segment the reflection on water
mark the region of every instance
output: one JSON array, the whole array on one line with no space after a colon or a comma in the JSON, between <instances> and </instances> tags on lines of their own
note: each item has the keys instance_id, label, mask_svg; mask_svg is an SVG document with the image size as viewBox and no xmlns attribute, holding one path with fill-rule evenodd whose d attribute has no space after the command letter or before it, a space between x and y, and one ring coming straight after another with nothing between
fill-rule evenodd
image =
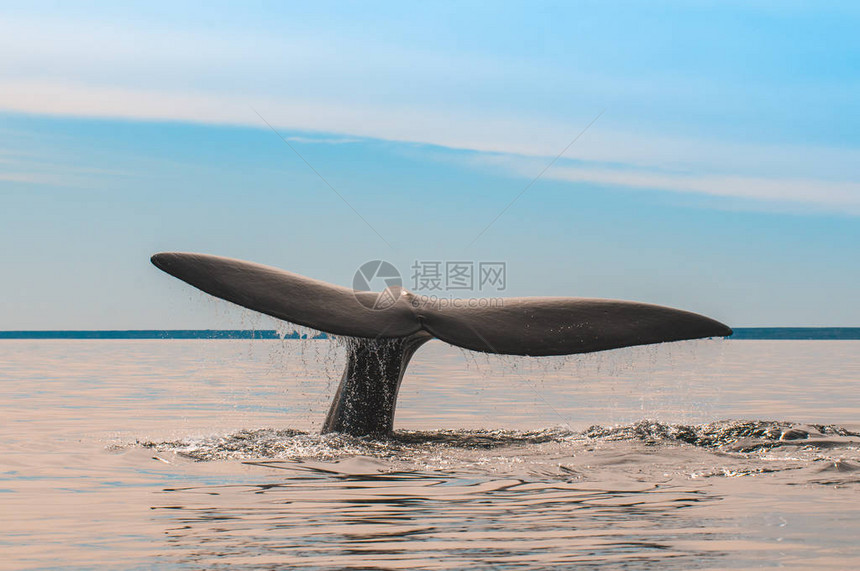
<instances>
[{"instance_id":1,"label":"reflection on water","mask_svg":"<svg viewBox=\"0 0 860 571\"><path fill-rule=\"evenodd\" d=\"M394 437L380 440L317 434L344 357L327 342L135 341L5 341L0 344L0 547L5 555L0 567L219 568L555 568L578 565L635 568L742 568L766 566L844 569L860 556L857 494L860 484L859 341L751 341L665 345L559 360L488 358L431 343L418 354L404 382Z\"/></svg>"},{"instance_id":2,"label":"reflection on water","mask_svg":"<svg viewBox=\"0 0 860 571\"><path fill-rule=\"evenodd\" d=\"M853 517L843 506L830 505L823 520L805 507L802 520L790 515L785 505L829 498L814 491L784 491L785 486L837 486L850 490L860 482L857 466L860 434L830 426L801 427L771 422L734 422L695 426L675 426L646 422L608 429L595 426L580 434L560 429L537 431L456 431L402 432L389 439L379 440L267 430L245 431L216 438L143 444L165 462L260 458L243 462L265 482L165 488L161 505L156 506L182 561L209 568L223 564L257 566L270 563L291 566L358 568L476 568L487 566L631 565L658 564L660 568L751 566L785 537L770 538L770 528L742 530L730 511L743 509L753 490L768 501L767 510L785 511L777 525L810 525L848 553L858 554L850 539L837 529L826 529L834 517ZM797 562L827 565L828 554L807 548ZM748 479L767 474L765 485Z\"/></svg>"},{"instance_id":3,"label":"reflection on water","mask_svg":"<svg viewBox=\"0 0 860 571\"><path fill-rule=\"evenodd\" d=\"M699 491L656 486L622 489L591 488L561 481L544 482L518 479L470 479L431 472L401 472L374 474L339 473L330 467L322 469L265 462L264 467L284 469L284 483L165 490L165 505L157 508L167 527L170 540L184 549L181 559L208 568L222 564L313 566L455 569L487 566L625 562L660 562L663 568L674 562L679 569L689 567L691 559L719 556L698 545L726 534L718 528L691 528L681 511L698 503L716 501Z\"/></svg>"}]
</instances>

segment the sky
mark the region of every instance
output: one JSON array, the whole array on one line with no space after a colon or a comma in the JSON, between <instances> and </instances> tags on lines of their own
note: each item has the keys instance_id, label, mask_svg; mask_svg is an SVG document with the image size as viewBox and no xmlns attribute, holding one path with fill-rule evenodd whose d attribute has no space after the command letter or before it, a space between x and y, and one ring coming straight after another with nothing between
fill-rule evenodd
<instances>
[{"instance_id":1,"label":"sky","mask_svg":"<svg viewBox=\"0 0 860 571\"><path fill-rule=\"evenodd\" d=\"M203 295L152 267L148 258L159 250L204 252L264 263L348 287L358 267L370 260L391 261L412 290L415 262L505 262L507 283L504 291L422 292L429 295L551 295L630 299L698 311L734 326L860 326L860 9L855 2L492 2L411 3L35 2L0 4L0 329L142 329L257 326L253 319Z\"/></svg>"}]
</instances>

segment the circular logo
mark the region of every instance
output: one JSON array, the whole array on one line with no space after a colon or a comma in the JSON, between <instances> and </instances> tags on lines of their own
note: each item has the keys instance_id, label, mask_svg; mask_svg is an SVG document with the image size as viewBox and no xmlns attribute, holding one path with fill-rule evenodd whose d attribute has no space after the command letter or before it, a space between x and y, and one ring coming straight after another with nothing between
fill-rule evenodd
<instances>
[{"instance_id":1,"label":"circular logo","mask_svg":"<svg viewBox=\"0 0 860 571\"><path fill-rule=\"evenodd\" d=\"M353 280L353 288L356 293L356 299L367 308L375 310L384 310L394 305L402 293L402 279L399 272L391 263L381 260L374 260L362 264L355 273ZM381 291L377 296L369 295L357 295L362 292L373 292Z\"/></svg>"}]
</instances>

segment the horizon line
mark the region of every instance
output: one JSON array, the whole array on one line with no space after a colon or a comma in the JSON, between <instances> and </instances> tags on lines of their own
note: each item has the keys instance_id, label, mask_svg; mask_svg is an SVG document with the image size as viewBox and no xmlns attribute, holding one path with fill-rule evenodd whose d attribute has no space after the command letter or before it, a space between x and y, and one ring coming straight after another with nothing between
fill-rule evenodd
<instances>
[{"instance_id":1,"label":"horizon line","mask_svg":"<svg viewBox=\"0 0 860 571\"><path fill-rule=\"evenodd\" d=\"M301 333L295 329L289 333L281 333L273 329L86 329L82 330L0 330L0 340L57 340L61 339L98 340L216 340L220 339L235 340L323 340L335 337L324 332L310 332ZM860 340L860 327L802 326L796 327L792 326L760 327L733 327L734 334L726 338L733 340Z\"/></svg>"}]
</instances>

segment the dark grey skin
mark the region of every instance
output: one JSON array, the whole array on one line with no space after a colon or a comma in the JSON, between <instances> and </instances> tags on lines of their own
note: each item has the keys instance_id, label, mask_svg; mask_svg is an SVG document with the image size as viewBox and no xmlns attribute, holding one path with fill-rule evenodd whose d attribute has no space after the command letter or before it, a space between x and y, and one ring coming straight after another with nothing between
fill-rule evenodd
<instances>
[{"instance_id":1,"label":"dark grey skin","mask_svg":"<svg viewBox=\"0 0 860 571\"><path fill-rule=\"evenodd\" d=\"M472 306L426 303L410 292L400 289L389 291L397 301L385 309L371 309L382 293L355 291L263 265L210 255L187 253L162 253L152 256L153 265L209 294L268 315L335 335L348 337L348 362L322 432L340 432L358 436L384 436L392 431L397 395L407 364L419 346L434 338L471 350L499 354L543 356L585 353L637 345L732 335L732 329L717 321L691 312L643 303L605 299L532 297L503 299L501 304L476 304Z\"/></svg>"},{"instance_id":2,"label":"dark grey skin","mask_svg":"<svg viewBox=\"0 0 860 571\"><path fill-rule=\"evenodd\" d=\"M348 358L345 370L322 429L322 433L339 432L354 435L384 436L392 432L397 396L408 362L420 346L433 338L427 332L419 332L406 337L391 339L377 339L350 338L347 344Z\"/></svg>"}]
</instances>

